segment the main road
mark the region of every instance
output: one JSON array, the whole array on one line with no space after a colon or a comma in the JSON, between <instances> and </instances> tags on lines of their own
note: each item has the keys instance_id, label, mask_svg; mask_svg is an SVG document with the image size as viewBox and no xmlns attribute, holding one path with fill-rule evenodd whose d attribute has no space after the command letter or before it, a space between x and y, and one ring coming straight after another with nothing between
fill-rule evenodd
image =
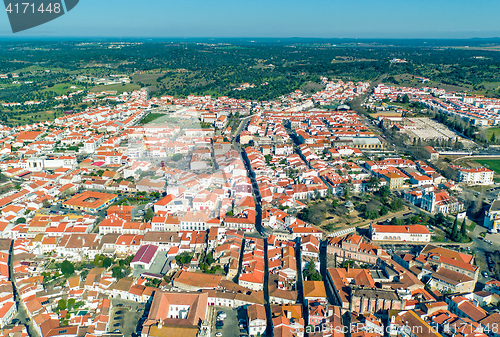
<instances>
[{"instance_id":1,"label":"main road","mask_svg":"<svg viewBox=\"0 0 500 337\"><path fill-rule=\"evenodd\" d=\"M261 236L265 238L268 236L268 232L267 232L262 225L262 209L261 202L260 193L256 179L253 171L248 160L246 153L241 147L237 140L239 137L242 131L246 126L253 115L251 115L241 119L240 123L236 131L233 135L233 146L239 153L247 171L252 184L252 191L254 199L256 213L255 226L256 230Z\"/></svg>"},{"instance_id":2,"label":"main road","mask_svg":"<svg viewBox=\"0 0 500 337\"><path fill-rule=\"evenodd\" d=\"M349 102L351 109L352 109L364 115L368 115L368 112L362 105L375 87L383 81L387 76L388 75L384 74L380 76L375 80L376 81L371 82L369 87L365 92L365 93L359 96L354 98L353 100Z\"/></svg>"}]
</instances>

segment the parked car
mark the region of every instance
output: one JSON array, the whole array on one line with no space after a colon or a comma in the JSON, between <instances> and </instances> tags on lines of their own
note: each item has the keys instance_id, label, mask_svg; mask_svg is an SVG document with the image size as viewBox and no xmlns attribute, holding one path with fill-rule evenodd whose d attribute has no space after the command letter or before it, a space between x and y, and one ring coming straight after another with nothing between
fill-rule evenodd
<instances>
[{"instance_id":1,"label":"parked car","mask_svg":"<svg viewBox=\"0 0 500 337\"><path fill-rule=\"evenodd\" d=\"M487 272L483 272L483 275L486 279L488 277L488 273Z\"/></svg>"},{"instance_id":2,"label":"parked car","mask_svg":"<svg viewBox=\"0 0 500 337\"><path fill-rule=\"evenodd\" d=\"M221 332L217 332L215 335L215 337L222 337L222 333Z\"/></svg>"}]
</instances>

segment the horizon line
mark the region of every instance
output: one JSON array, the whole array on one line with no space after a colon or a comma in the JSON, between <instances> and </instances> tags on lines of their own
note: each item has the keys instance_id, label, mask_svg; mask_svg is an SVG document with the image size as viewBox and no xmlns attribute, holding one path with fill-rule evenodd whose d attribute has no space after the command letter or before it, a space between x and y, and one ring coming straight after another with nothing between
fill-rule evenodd
<instances>
[{"instance_id":1,"label":"horizon line","mask_svg":"<svg viewBox=\"0 0 500 337\"><path fill-rule=\"evenodd\" d=\"M152 40L161 39L166 40L170 39L175 40L233 40L237 39L242 40L319 40L366 40L370 41L399 40L405 40L409 41L413 40L432 41L453 40L457 41L464 40L500 40L500 36L490 37L449 37L435 38L413 37L380 37L376 38L362 37L285 37L201 37L187 37L138 36L64 36L42 35L18 35L16 34L12 36L6 35L0 35L0 39L16 40L37 39L69 39L73 40L78 39L124 39L147 40Z\"/></svg>"}]
</instances>

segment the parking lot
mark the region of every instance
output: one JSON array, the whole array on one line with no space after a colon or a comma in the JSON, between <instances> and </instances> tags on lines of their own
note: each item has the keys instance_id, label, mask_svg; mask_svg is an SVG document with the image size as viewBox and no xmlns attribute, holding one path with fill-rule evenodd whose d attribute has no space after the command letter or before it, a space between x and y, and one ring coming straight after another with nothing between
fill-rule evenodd
<instances>
[{"instance_id":1,"label":"parking lot","mask_svg":"<svg viewBox=\"0 0 500 337\"><path fill-rule=\"evenodd\" d=\"M222 333L222 337L238 337L241 335L247 335L247 329L245 329L245 332L240 332L239 324L238 319L245 319L245 325L246 327L246 322L244 310L233 309L220 307L215 307L215 312L213 324L214 333L211 335L215 336L216 333ZM224 326L220 329L215 329L216 321L216 314L220 311L226 312L227 317L223 321Z\"/></svg>"},{"instance_id":2,"label":"parking lot","mask_svg":"<svg viewBox=\"0 0 500 337\"><path fill-rule=\"evenodd\" d=\"M112 300L113 305L113 309L110 315L110 320L109 331L119 330L123 335L128 337L132 335L136 330L137 325L140 318L143 315L145 306L144 304L138 303L132 301L116 299Z\"/></svg>"}]
</instances>

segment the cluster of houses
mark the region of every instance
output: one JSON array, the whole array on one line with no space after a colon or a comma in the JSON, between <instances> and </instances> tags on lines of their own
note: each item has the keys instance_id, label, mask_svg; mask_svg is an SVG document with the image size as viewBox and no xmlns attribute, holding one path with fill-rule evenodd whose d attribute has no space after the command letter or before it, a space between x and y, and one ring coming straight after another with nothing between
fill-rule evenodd
<instances>
[{"instance_id":1,"label":"cluster of houses","mask_svg":"<svg viewBox=\"0 0 500 337\"><path fill-rule=\"evenodd\" d=\"M144 336L210 336L216 333L213 323L217 307L245 310L248 335L257 337L272 329L274 336L345 336L346 315L357 330L348 332L357 337L373 337L385 334L404 336L398 325L466 322L475 329L466 337L477 337L498 320L498 314L481 315L500 299L498 282L489 282L483 291L474 292L479 272L472 255L430 245L431 235L424 225L371 225L371 241L416 242L424 247L416 253L387 251L355 233L326 237L321 230L297 218L294 212L305 208L308 199L374 190L382 186L401 191L407 201L431 213L461 213L464 203L448 192L457 187L424 162L394 157L374 160L370 153L384 150L384 142L365 125L358 114L345 105L334 111L310 109L316 101L322 104L347 101L366 92L368 84L321 79L326 88L311 96L296 91L275 101L257 103L223 97L198 96L150 98L146 89L116 96L111 92L86 99L107 98L119 102L115 107L94 107L47 122L13 128L0 127L0 169L10 185L0 191L0 329L9 325L0 335L26 335L21 325L9 326L21 305L40 336L104 336L113 330L114 299L133 301L146 306L139 335ZM50 263L87 263L103 256L129 261L122 276L112 267L88 268L64 275ZM459 183L484 185L491 180L489 170L455 167ZM228 122L230 114L246 114L254 112L240 134L233 134ZM154 107L171 108L172 113L143 126L138 124ZM326 246L328 268L322 268L320 254L322 245ZM378 98L392 93L380 85L374 94ZM243 159L233 145L233 139L241 144ZM498 212L496 208L490 211L494 223ZM430 161L437 155L428 148ZM255 234L256 230L269 234L264 237ZM315 271L315 278L302 276ZM17 291L19 304L13 299Z\"/></svg>"},{"instance_id":2,"label":"cluster of houses","mask_svg":"<svg viewBox=\"0 0 500 337\"><path fill-rule=\"evenodd\" d=\"M423 87L417 88L405 87L387 86L383 84L379 84L374 90L368 101L368 105L375 109L385 109L384 107L376 104L386 100L394 102L399 100L406 96L408 97L410 102L417 102L430 109L436 110L449 115L455 115L474 125L481 126L499 125L500 121L499 111L500 109L500 100L497 98L488 98L483 96L469 95L465 93L455 92L445 92L447 90L430 87Z\"/></svg>"}]
</instances>

